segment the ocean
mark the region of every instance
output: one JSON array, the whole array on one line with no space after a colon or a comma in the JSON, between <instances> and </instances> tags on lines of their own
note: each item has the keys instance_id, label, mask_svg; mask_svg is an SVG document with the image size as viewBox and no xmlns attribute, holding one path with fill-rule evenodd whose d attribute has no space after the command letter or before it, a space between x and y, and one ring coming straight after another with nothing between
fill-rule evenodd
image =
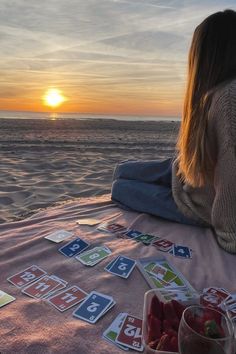
<instances>
[{"instance_id":1,"label":"ocean","mask_svg":"<svg viewBox=\"0 0 236 354\"><path fill-rule=\"evenodd\" d=\"M18 111L8 111L0 110L0 118L15 119L41 119L45 120L68 119L82 120L93 119L108 119L123 121L157 121L155 122L164 121L180 121L180 117L166 116L155 116L121 115L110 115L92 114L70 113L43 112Z\"/></svg>"}]
</instances>

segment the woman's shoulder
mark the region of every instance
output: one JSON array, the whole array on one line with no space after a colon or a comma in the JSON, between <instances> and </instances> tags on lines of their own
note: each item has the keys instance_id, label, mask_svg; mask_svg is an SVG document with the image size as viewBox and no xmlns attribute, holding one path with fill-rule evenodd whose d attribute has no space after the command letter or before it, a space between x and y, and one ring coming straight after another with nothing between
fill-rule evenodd
<instances>
[{"instance_id":1,"label":"woman's shoulder","mask_svg":"<svg viewBox=\"0 0 236 354\"><path fill-rule=\"evenodd\" d=\"M220 103L221 105L223 104L234 103L236 106L236 78L232 79L232 80L222 83L216 87L213 91L212 103L213 105L215 104L216 105Z\"/></svg>"}]
</instances>

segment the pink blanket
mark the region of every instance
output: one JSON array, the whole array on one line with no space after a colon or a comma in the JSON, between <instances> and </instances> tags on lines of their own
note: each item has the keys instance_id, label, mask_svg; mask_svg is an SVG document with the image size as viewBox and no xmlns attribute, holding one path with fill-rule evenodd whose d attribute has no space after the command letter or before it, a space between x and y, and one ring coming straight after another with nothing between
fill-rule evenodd
<instances>
[{"instance_id":1,"label":"pink blanket","mask_svg":"<svg viewBox=\"0 0 236 354\"><path fill-rule=\"evenodd\" d=\"M165 255L184 275L196 289L200 290L211 285L225 288L231 292L236 292L235 256L227 253L218 247L211 229L205 229L177 224L144 214L140 214L121 210L109 201L109 195L97 198L86 199L45 210L23 221L0 225L0 289L16 297L16 301L0 309L1 318L0 325L0 354L8 353L47 354L51 353L72 354L91 354L95 353L112 354L123 352L111 344L102 339L102 334L119 312L126 312L142 318L143 301L145 293L149 288L138 269L135 269L128 279L119 278L104 271L104 267L115 255L122 254L136 259L148 256L164 256L152 246L145 246L132 240L119 239L112 235L98 231L95 227L83 226L76 225L76 220L83 217L90 217L97 218L101 221L111 219L120 224L147 233L155 234L166 238L176 243L191 247L193 251L193 257L189 260L180 259L171 255ZM54 274L68 281L70 285L77 285L87 292L95 290L112 296L116 302L116 306L96 323L92 325L72 317L73 308L61 313L44 301L31 298L23 294L5 279L11 275L26 268L34 263L50 274ZM56 250L61 246L44 239L47 234L60 229L64 229L72 232L94 245L107 245L113 252L112 256L93 267L86 267L76 260L67 258Z\"/></svg>"}]
</instances>

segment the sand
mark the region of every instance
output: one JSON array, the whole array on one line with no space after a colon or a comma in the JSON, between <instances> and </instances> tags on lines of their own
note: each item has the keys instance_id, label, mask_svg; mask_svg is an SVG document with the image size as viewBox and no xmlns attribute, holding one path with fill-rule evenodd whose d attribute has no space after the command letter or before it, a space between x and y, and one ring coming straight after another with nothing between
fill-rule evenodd
<instances>
[{"instance_id":1,"label":"sand","mask_svg":"<svg viewBox=\"0 0 236 354\"><path fill-rule=\"evenodd\" d=\"M129 159L141 159L145 160L166 158L174 155L176 139L180 123L174 121L158 122L148 122L140 121L136 122L101 119L77 120L58 120L0 119L1 134L0 141L1 162L0 167L0 223L9 222L27 217L40 209L80 197L88 197L110 193L113 170L117 162Z\"/></svg>"}]
</instances>

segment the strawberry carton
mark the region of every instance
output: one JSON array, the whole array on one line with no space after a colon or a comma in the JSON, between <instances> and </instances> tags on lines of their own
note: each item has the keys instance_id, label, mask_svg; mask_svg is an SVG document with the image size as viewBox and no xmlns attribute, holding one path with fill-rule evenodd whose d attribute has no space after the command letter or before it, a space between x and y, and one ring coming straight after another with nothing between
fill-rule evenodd
<instances>
[{"instance_id":1,"label":"strawberry carton","mask_svg":"<svg viewBox=\"0 0 236 354\"><path fill-rule=\"evenodd\" d=\"M189 301L178 301L173 298L168 299L158 290L150 290L145 295L143 317L143 340L146 354L178 354L178 330L183 311L189 305ZM199 302L199 298L195 297L194 300L196 304Z\"/></svg>"}]
</instances>

